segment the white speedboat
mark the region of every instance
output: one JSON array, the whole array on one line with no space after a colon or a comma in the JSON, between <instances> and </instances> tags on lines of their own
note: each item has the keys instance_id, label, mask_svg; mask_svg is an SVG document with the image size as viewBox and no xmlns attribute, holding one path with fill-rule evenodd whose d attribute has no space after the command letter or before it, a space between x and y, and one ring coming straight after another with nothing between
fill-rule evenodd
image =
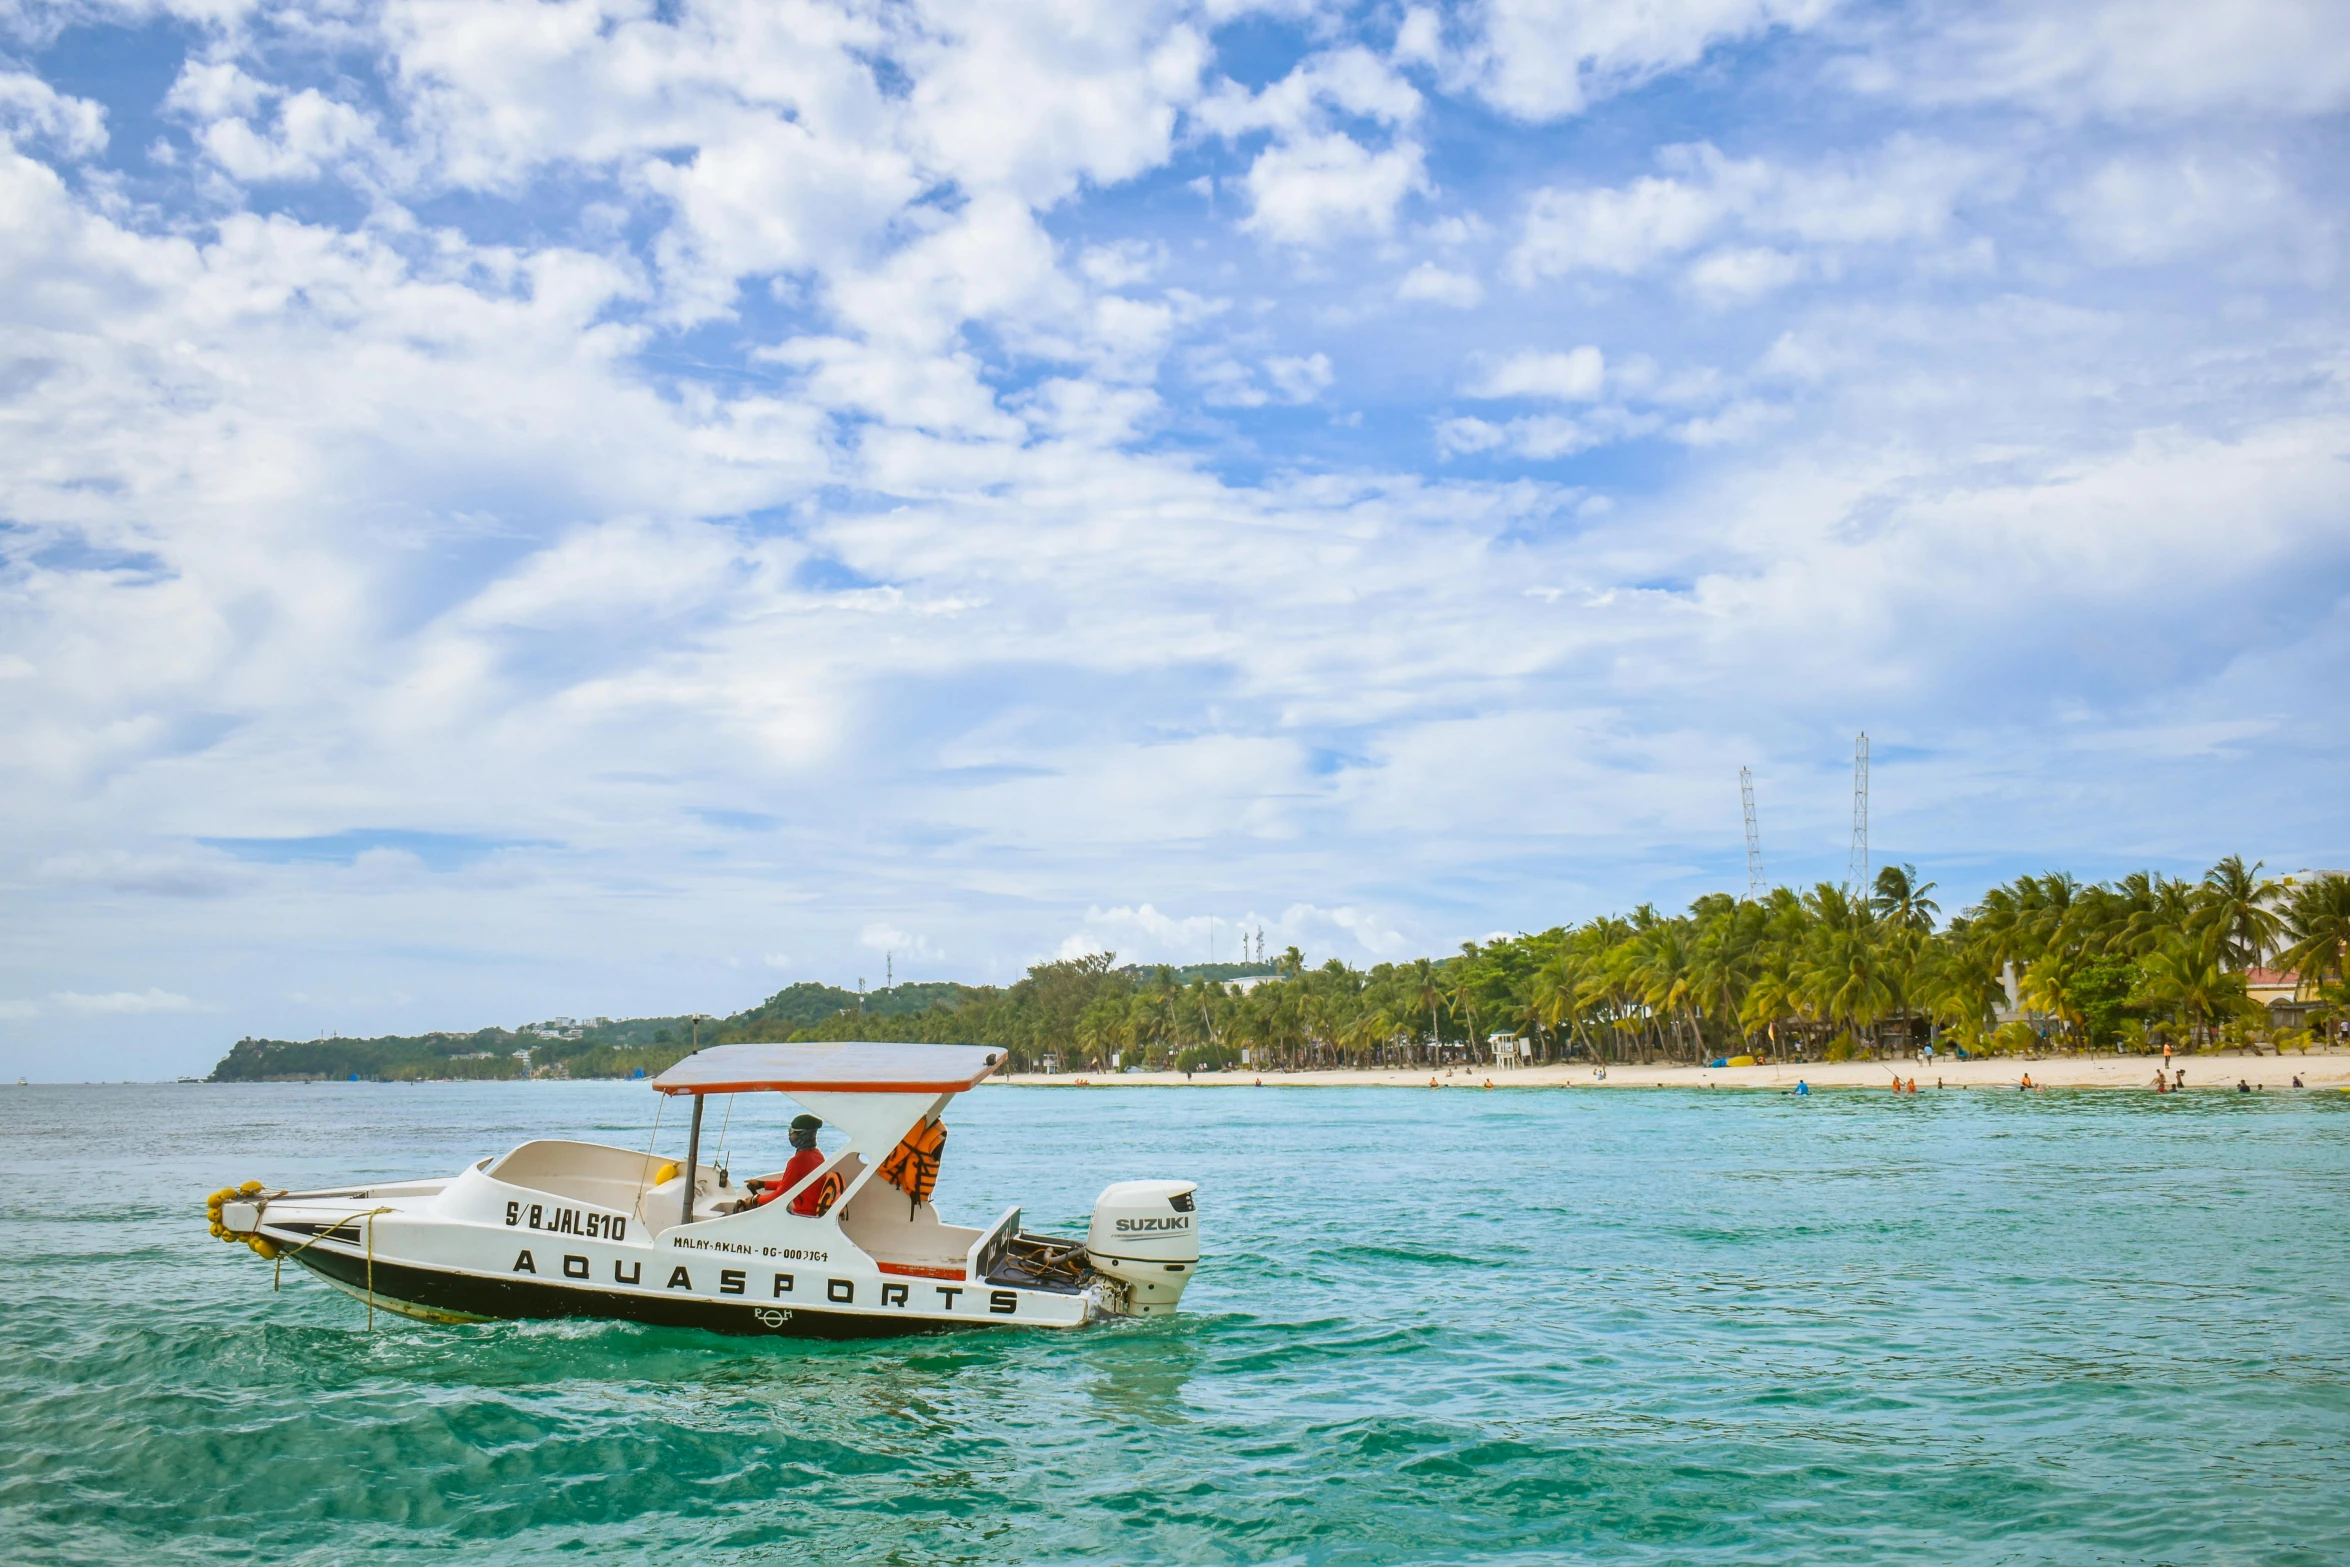
<instances>
[{"instance_id":1,"label":"white speedboat","mask_svg":"<svg viewBox=\"0 0 2350 1567\"><path fill-rule=\"evenodd\" d=\"M1122 1180L1101 1192L1084 1240L1028 1234L1015 1206L985 1229L945 1224L929 1201L944 1137L941 1112L996 1069L999 1055L979 1047L888 1043L718 1045L685 1058L650 1082L662 1094L690 1096L691 1126L683 1165L650 1151L563 1140L534 1140L442 1179L407 1180L310 1191L264 1191L255 1183L214 1195L213 1233L282 1262L293 1261L373 1307L439 1323L505 1318L605 1317L754 1334L853 1338L982 1326L1075 1327L1105 1317L1173 1314L1199 1260L1194 1183L1169 1180ZM848 1139L791 1181L742 1182L702 1158L704 1109L711 1095L783 1094Z\"/></svg>"}]
</instances>

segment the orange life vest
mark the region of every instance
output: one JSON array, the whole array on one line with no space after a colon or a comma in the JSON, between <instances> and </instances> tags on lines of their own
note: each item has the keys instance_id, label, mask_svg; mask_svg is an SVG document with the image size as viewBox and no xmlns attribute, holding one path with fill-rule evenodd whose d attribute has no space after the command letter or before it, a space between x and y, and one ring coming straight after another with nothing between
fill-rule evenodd
<instances>
[{"instance_id":1,"label":"orange life vest","mask_svg":"<svg viewBox=\"0 0 2350 1567\"><path fill-rule=\"evenodd\" d=\"M836 1203L845 1188L845 1183L838 1169L827 1173L810 1194L804 1194L799 1202L807 1202L810 1195L814 1198L812 1207L802 1210L795 1203L795 1211L805 1211L821 1217Z\"/></svg>"},{"instance_id":2,"label":"orange life vest","mask_svg":"<svg viewBox=\"0 0 2350 1567\"><path fill-rule=\"evenodd\" d=\"M916 1205L931 1199L939 1175L947 1130L939 1120L916 1124L878 1168L880 1177L907 1194Z\"/></svg>"}]
</instances>

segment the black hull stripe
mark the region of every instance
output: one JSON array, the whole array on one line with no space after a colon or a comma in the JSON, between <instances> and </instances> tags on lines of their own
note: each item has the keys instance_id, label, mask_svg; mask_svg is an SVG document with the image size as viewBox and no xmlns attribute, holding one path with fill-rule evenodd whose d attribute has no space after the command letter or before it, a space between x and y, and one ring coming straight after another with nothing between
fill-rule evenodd
<instances>
[{"instance_id":1,"label":"black hull stripe","mask_svg":"<svg viewBox=\"0 0 2350 1567\"><path fill-rule=\"evenodd\" d=\"M1021 1325L1005 1319L964 1323L816 1310L799 1305L725 1302L687 1296L563 1287L526 1278L498 1279L414 1267L377 1258L372 1269L376 1297L474 1317L507 1319L584 1318L628 1320L659 1326L701 1328L727 1334L828 1339L896 1337L977 1328ZM298 1263L363 1295L368 1288L368 1266L364 1256L348 1256L319 1245L302 1252ZM774 1324L760 1319L761 1311L782 1319Z\"/></svg>"}]
</instances>

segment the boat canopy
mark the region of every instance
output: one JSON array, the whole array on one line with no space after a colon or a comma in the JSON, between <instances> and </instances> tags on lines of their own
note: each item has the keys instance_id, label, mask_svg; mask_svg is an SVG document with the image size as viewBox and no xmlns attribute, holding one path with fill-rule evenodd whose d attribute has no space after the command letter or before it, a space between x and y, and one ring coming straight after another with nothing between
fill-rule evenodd
<instances>
[{"instance_id":1,"label":"boat canopy","mask_svg":"<svg viewBox=\"0 0 2350 1567\"><path fill-rule=\"evenodd\" d=\"M652 1088L671 1095L773 1091L791 1094L820 1093L954 1094L969 1090L995 1070L1002 1053L979 1046L851 1041L810 1043L748 1043L709 1047L680 1060L651 1081Z\"/></svg>"}]
</instances>

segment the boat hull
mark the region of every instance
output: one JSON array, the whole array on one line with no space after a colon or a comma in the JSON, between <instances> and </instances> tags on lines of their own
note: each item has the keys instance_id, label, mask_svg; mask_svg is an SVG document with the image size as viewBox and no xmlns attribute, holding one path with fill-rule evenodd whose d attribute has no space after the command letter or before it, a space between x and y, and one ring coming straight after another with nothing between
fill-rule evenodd
<instances>
[{"instance_id":1,"label":"boat hull","mask_svg":"<svg viewBox=\"0 0 2350 1567\"><path fill-rule=\"evenodd\" d=\"M370 1300L377 1308L422 1321L453 1323L529 1319L605 1319L750 1336L822 1339L861 1339L911 1336L989 1327L995 1324L834 1312L805 1307L592 1289L426 1268L378 1258L370 1265L367 1259L313 1245L293 1260L358 1300Z\"/></svg>"}]
</instances>

